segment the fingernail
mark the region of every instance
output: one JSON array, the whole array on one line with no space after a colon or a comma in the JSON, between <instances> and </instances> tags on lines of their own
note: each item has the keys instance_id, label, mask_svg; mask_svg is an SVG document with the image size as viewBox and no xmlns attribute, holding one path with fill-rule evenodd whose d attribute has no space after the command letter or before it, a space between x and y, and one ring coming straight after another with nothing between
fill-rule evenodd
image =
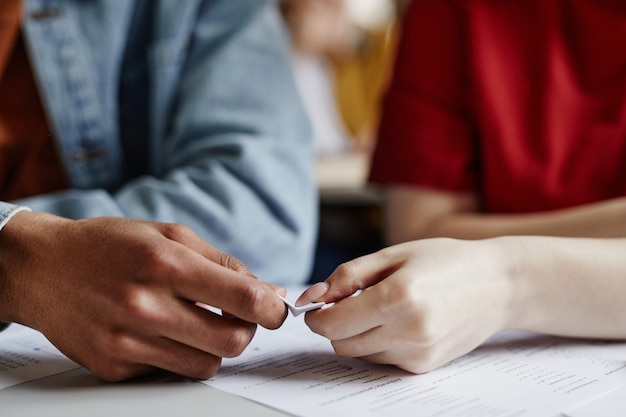
<instances>
[{"instance_id":1,"label":"fingernail","mask_svg":"<svg viewBox=\"0 0 626 417\"><path fill-rule=\"evenodd\" d=\"M325 282L320 282L315 284L306 290L296 301L295 305L298 306L304 305L315 301L319 301L322 296L328 291L328 284Z\"/></svg>"}]
</instances>

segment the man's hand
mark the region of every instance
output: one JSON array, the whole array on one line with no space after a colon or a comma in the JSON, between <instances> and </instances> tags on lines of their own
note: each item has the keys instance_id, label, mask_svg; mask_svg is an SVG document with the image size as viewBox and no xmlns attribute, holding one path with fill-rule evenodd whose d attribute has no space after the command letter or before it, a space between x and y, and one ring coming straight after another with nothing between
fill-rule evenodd
<instances>
[{"instance_id":1,"label":"man's hand","mask_svg":"<svg viewBox=\"0 0 626 417\"><path fill-rule=\"evenodd\" d=\"M240 261L208 245L184 226L110 217L73 221L46 214L24 212L15 216L0 234L0 321L21 323L39 330L67 356L105 380L118 381L163 369L194 378L205 379L215 374L221 363L221 358L238 356L249 343L258 324L271 329L280 327L286 316L285 305L274 293L280 290L255 278ZM220 314L201 308L203 304L222 310Z\"/></svg>"}]
</instances>

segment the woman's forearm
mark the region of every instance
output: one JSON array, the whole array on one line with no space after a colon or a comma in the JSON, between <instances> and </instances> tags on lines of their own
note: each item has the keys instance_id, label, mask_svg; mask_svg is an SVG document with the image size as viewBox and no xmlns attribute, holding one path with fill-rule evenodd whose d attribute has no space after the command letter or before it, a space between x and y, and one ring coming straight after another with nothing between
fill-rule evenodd
<instances>
[{"instance_id":1,"label":"woman's forearm","mask_svg":"<svg viewBox=\"0 0 626 417\"><path fill-rule=\"evenodd\" d=\"M412 196L389 201L387 209L387 234L389 243L393 244L416 239L435 237L447 237L463 239L479 239L511 235L529 235L602 238L626 237L626 198L619 198L557 211L517 214L483 214L474 211L471 204L452 203L428 202L429 196L420 199Z\"/></svg>"},{"instance_id":2,"label":"woman's forearm","mask_svg":"<svg viewBox=\"0 0 626 417\"><path fill-rule=\"evenodd\" d=\"M601 338L626 338L626 239L580 239L545 237L507 237L496 239L501 241L515 287L510 327L566 336Z\"/></svg>"}]
</instances>

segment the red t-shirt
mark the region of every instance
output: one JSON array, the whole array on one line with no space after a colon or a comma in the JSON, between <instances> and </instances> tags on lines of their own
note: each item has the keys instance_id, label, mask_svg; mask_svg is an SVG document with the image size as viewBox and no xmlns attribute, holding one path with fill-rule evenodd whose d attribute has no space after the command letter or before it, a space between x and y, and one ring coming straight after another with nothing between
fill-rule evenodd
<instances>
[{"instance_id":1,"label":"red t-shirt","mask_svg":"<svg viewBox=\"0 0 626 417\"><path fill-rule=\"evenodd\" d=\"M480 0L414 0L407 14L394 78L385 102L379 138L373 159L370 180L375 183L422 186L447 191L476 193L485 212L512 213L552 210L626 195L626 2L622 0L530 0L508 1Z\"/></svg>"}]
</instances>

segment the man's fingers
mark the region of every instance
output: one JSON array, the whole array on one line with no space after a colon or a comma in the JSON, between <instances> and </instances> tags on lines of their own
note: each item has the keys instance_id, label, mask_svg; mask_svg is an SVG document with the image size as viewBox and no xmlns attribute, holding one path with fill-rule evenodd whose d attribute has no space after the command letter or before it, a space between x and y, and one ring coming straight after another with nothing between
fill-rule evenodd
<instances>
[{"instance_id":1,"label":"man's fingers","mask_svg":"<svg viewBox=\"0 0 626 417\"><path fill-rule=\"evenodd\" d=\"M256 325L233 317L222 316L191 303L180 300L173 300L180 305L173 305L168 310L167 316L162 318L160 331L163 336L202 351L221 357L235 357L240 355L252 340L256 330Z\"/></svg>"},{"instance_id":2,"label":"man's fingers","mask_svg":"<svg viewBox=\"0 0 626 417\"><path fill-rule=\"evenodd\" d=\"M82 361L83 365L98 377L111 382L123 381L137 376L156 373L160 370L170 371L190 378L205 379L211 377L217 372L221 363L222 358L164 337L143 335L118 332L105 339L101 340L96 349L97 355L90 360Z\"/></svg>"},{"instance_id":3,"label":"man's fingers","mask_svg":"<svg viewBox=\"0 0 626 417\"><path fill-rule=\"evenodd\" d=\"M286 316L286 308L274 293L286 294L285 289L276 285L260 282L248 269L246 265L237 258L223 252L203 241L189 228L176 224L162 224L162 232L165 237L180 244L205 258L206 262L197 261L196 270L191 272L193 263L189 263L188 277L192 277L186 290L180 295L192 301L204 303L221 309L231 315L250 322L259 324L267 328L277 328L282 324ZM193 258L191 253L185 255ZM226 272L231 271L236 274Z\"/></svg>"},{"instance_id":4,"label":"man's fingers","mask_svg":"<svg viewBox=\"0 0 626 417\"><path fill-rule=\"evenodd\" d=\"M151 272L161 275L161 279L167 281L171 291L181 298L194 302L198 302L218 308L245 321L259 324L267 328L278 328L284 320L286 306L277 296L274 288L250 275L238 272L224 266L211 261L197 253L189 250L181 245L174 246L163 267L154 266Z\"/></svg>"},{"instance_id":5,"label":"man's fingers","mask_svg":"<svg viewBox=\"0 0 626 417\"><path fill-rule=\"evenodd\" d=\"M128 359L132 362L140 363L188 377L198 379L206 379L215 375L219 369L221 362L220 357L194 348L170 339L164 338L155 338L153 339L138 339L133 341L134 345Z\"/></svg>"},{"instance_id":6,"label":"man's fingers","mask_svg":"<svg viewBox=\"0 0 626 417\"><path fill-rule=\"evenodd\" d=\"M183 225L166 223L161 225L161 231L166 238L179 243L197 252L209 260L235 271L253 276L245 264L237 258L221 251L203 240L189 228Z\"/></svg>"}]
</instances>

